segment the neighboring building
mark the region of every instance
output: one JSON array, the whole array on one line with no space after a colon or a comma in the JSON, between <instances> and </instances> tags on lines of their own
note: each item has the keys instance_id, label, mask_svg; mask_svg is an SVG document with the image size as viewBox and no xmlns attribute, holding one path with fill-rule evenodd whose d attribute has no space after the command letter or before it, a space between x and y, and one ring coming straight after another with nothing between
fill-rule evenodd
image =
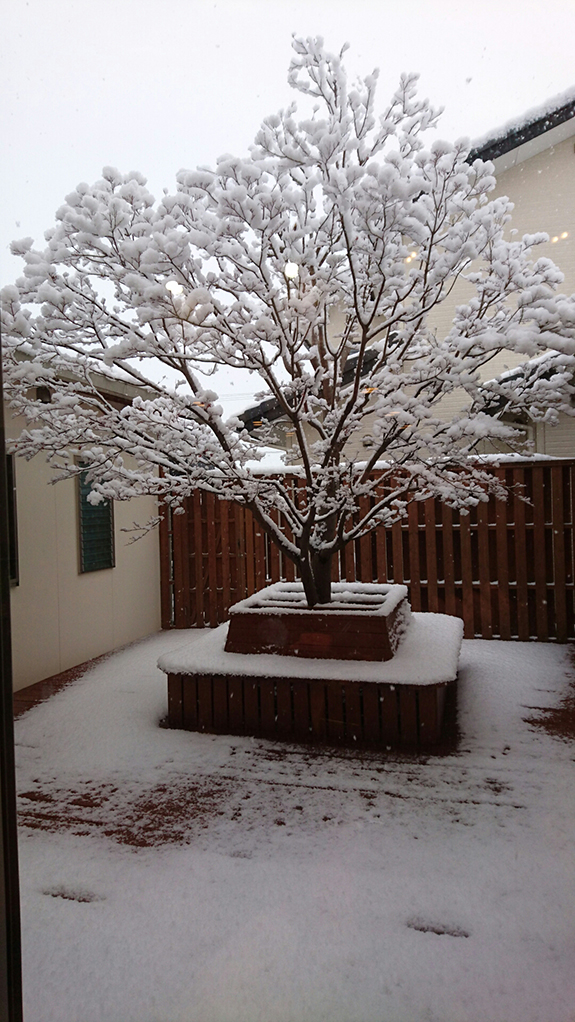
<instances>
[{"instance_id":1,"label":"neighboring building","mask_svg":"<svg viewBox=\"0 0 575 1022\"><path fill-rule=\"evenodd\" d=\"M153 497L93 506L86 500L89 486L75 478L49 485L54 473L40 455L30 461L17 457L9 457L9 476L14 514L10 516L12 589L11 614L13 675L15 691L160 630L160 594L159 541L156 529L130 544L130 534L121 530L130 528L134 522L144 523L158 512ZM106 381L105 388L112 400L128 403L139 391L133 385ZM24 420L11 417L10 408L5 408L6 438L17 437L25 425Z\"/></svg>"},{"instance_id":2,"label":"neighboring building","mask_svg":"<svg viewBox=\"0 0 575 1022\"><path fill-rule=\"evenodd\" d=\"M510 227L520 235L543 231L549 235L549 242L536 248L535 257L550 257L564 273L564 281L559 290L569 295L575 292L575 88L526 113L523 117L476 141L469 157L470 162L477 157L493 161L498 185L490 197L506 195L515 203ZM573 457L575 453L575 418L562 414L558 426L531 422L517 422L538 453L556 457ZM492 360L488 373L490 378L517 367L523 359L506 352ZM438 328L448 329L450 307L441 306L436 321ZM445 402L446 413L450 415L456 410L457 395L453 394ZM459 301L455 290L452 304Z\"/></svg>"},{"instance_id":3,"label":"neighboring building","mask_svg":"<svg viewBox=\"0 0 575 1022\"><path fill-rule=\"evenodd\" d=\"M557 263L565 277L561 290L568 294L575 292L575 88L527 113L517 121L509 124L477 141L469 156L470 162L477 157L494 162L497 187L490 197L506 195L515 203L511 227L521 235L541 231L549 234L549 242L536 248L535 257L547 256ZM573 457L575 453L575 418L562 414L558 426L529 422L517 422L538 453L562 457ZM242 417L251 432L263 417L274 422L274 442L283 447L291 447L289 427L279 414L277 403L271 399L247 410ZM465 282L461 281L454 291L450 302L439 306L432 321L439 335L449 332L454 306L465 300ZM488 372L490 378L518 367L521 357L506 351L491 361ZM456 391L443 400L441 407L446 417L451 417L458 409L462 397ZM369 426L367 420L365 430L357 435L352 454L359 454L369 446Z\"/></svg>"}]
</instances>

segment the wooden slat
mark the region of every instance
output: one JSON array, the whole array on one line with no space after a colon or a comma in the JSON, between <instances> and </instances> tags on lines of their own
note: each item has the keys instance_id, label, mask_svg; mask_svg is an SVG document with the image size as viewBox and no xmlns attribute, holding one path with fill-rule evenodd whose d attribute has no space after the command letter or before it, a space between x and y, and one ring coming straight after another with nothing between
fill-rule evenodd
<instances>
[{"instance_id":1,"label":"wooden slat","mask_svg":"<svg viewBox=\"0 0 575 1022\"><path fill-rule=\"evenodd\" d=\"M282 574L286 581L294 581L295 577L295 566L292 560L285 555L282 554ZM289 541L293 543L293 535L292 530L286 527L286 536Z\"/></svg>"},{"instance_id":2,"label":"wooden slat","mask_svg":"<svg viewBox=\"0 0 575 1022\"><path fill-rule=\"evenodd\" d=\"M524 493L524 470L520 468L514 472L514 482L519 488L514 497L514 528L517 602L518 628L518 639L523 640L529 640L529 634L527 568L526 545L525 506L519 495Z\"/></svg>"},{"instance_id":3,"label":"wooden slat","mask_svg":"<svg viewBox=\"0 0 575 1022\"><path fill-rule=\"evenodd\" d=\"M413 610L417 612L421 611L420 557L419 559L419 532L418 517L419 511L417 502L412 502L408 508L409 542L410 570L410 601Z\"/></svg>"},{"instance_id":4,"label":"wooden slat","mask_svg":"<svg viewBox=\"0 0 575 1022\"><path fill-rule=\"evenodd\" d=\"M345 581L352 582L356 580L355 555L354 543L349 543L342 552L342 554L345 560Z\"/></svg>"},{"instance_id":5,"label":"wooden slat","mask_svg":"<svg viewBox=\"0 0 575 1022\"><path fill-rule=\"evenodd\" d=\"M381 737L379 707L379 687L375 684L363 684L362 689L363 715L363 733L365 741L379 743Z\"/></svg>"},{"instance_id":6,"label":"wooden slat","mask_svg":"<svg viewBox=\"0 0 575 1022\"><path fill-rule=\"evenodd\" d=\"M244 508L236 504L234 508L235 516L236 547L237 573L237 591L236 598L238 602L246 597L246 558L245 535L245 520L246 514Z\"/></svg>"},{"instance_id":7,"label":"wooden slat","mask_svg":"<svg viewBox=\"0 0 575 1022\"><path fill-rule=\"evenodd\" d=\"M443 504L442 511L443 535L443 551L445 594L445 613L452 616L456 616L457 612L455 589L454 556L453 529L453 513L451 508Z\"/></svg>"},{"instance_id":8,"label":"wooden slat","mask_svg":"<svg viewBox=\"0 0 575 1022\"><path fill-rule=\"evenodd\" d=\"M243 683L241 678L228 678L228 720L231 733L237 733L243 731Z\"/></svg>"},{"instance_id":9,"label":"wooden slat","mask_svg":"<svg viewBox=\"0 0 575 1022\"><path fill-rule=\"evenodd\" d=\"M292 683L294 727L296 734L302 737L308 737L310 728L309 699L308 682L303 680L295 679Z\"/></svg>"},{"instance_id":10,"label":"wooden slat","mask_svg":"<svg viewBox=\"0 0 575 1022\"><path fill-rule=\"evenodd\" d=\"M194 577L193 582L195 598L195 607L194 622L197 627L204 627L206 621L204 603L204 580L202 518L201 493L197 490L191 499L193 508L193 526L191 532L194 548Z\"/></svg>"},{"instance_id":11,"label":"wooden slat","mask_svg":"<svg viewBox=\"0 0 575 1022\"><path fill-rule=\"evenodd\" d=\"M283 575L286 581L295 581L295 567L293 562L286 556L282 556L282 565ZM293 499L295 487L293 476L286 477L285 482L286 489L287 489ZM287 526L285 530L287 539L291 542L293 542L293 533Z\"/></svg>"},{"instance_id":12,"label":"wooden slat","mask_svg":"<svg viewBox=\"0 0 575 1022\"><path fill-rule=\"evenodd\" d=\"M439 739L439 725L438 702L437 691L434 685L427 687L423 687L419 690L418 697L419 727L419 739L421 744L432 743Z\"/></svg>"},{"instance_id":13,"label":"wooden slat","mask_svg":"<svg viewBox=\"0 0 575 1022\"><path fill-rule=\"evenodd\" d=\"M256 680L251 678L246 678L243 685L244 705L244 725L246 734L258 734L260 722L259 717L258 684Z\"/></svg>"},{"instance_id":14,"label":"wooden slat","mask_svg":"<svg viewBox=\"0 0 575 1022\"><path fill-rule=\"evenodd\" d=\"M276 729L279 734L285 737L292 733L292 707L291 684L288 679L278 679L276 682L276 692L277 712Z\"/></svg>"},{"instance_id":15,"label":"wooden slat","mask_svg":"<svg viewBox=\"0 0 575 1022\"><path fill-rule=\"evenodd\" d=\"M320 741L324 741L327 737L326 704L325 683L320 681L313 680L309 682L310 729L310 733L313 738Z\"/></svg>"},{"instance_id":16,"label":"wooden slat","mask_svg":"<svg viewBox=\"0 0 575 1022\"><path fill-rule=\"evenodd\" d=\"M183 728L191 730L198 730L197 698L197 680L195 676L182 676L183 720Z\"/></svg>"},{"instance_id":17,"label":"wooden slat","mask_svg":"<svg viewBox=\"0 0 575 1022\"><path fill-rule=\"evenodd\" d=\"M417 724L418 720L417 707L417 691L410 686L398 685L399 695L400 729L402 743L417 745L418 735Z\"/></svg>"},{"instance_id":18,"label":"wooden slat","mask_svg":"<svg viewBox=\"0 0 575 1022\"><path fill-rule=\"evenodd\" d=\"M387 563L387 551L386 532L385 527L381 526L376 529L376 557L377 559L376 572L377 582L384 583L388 581Z\"/></svg>"},{"instance_id":19,"label":"wooden slat","mask_svg":"<svg viewBox=\"0 0 575 1022\"><path fill-rule=\"evenodd\" d=\"M222 546L222 523L221 521L222 509L220 500L216 498L214 505L215 521L214 520L215 532L216 558L216 602L217 624L222 623L227 619L228 613L228 608L224 607L223 590Z\"/></svg>"},{"instance_id":20,"label":"wooden slat","mask_svg":"<svg viewBox=\"0 0 575 1022\"><path fill-rule=\"evenodd\" d=\"M364 582L371 582L376 576L374 572L374 566L372 563L372 549L371 534L367 534L359 540L360 554L360 576L358 580ZM369 497L360 497L359 504L359 509L360 517L364 517L370 511L370 501Z\"/></svg>"},{"instance_id":21,"label":"wooden slat","mask_svg":"<svg viewBox=\"0 0 575 1022\"><path fill-rule=\"evenodd\" d=\"M226 677L217 677L213 683L213 726L214 730L220 733L227 733L229 729L228 704L227 681Z\"/></svg>"},{"instance_id":22,"label":"wooden slat","mask_svg":"<svg viewBox=\"0 0 575 1022\"><path fill-rule=\"evenodd\" d=\"M208 571L207 582L208 604L208 619L211 627L216 627L218 623L217 600L217 551L215 505L216 499L212 493L204 493L207 528L207 538L208 556L207 561Z\"/></svg>"},{"instance_id":23,"label":"wooden slat","mask_svg":"<svg viewBox=\"0 0 575 1022\"><path fill-rule=\"evenodd\" d=\"M272 540L270 547L270 574L272 583L279 581L281 577L280 572L280 561L279 550L275 543ZM279 513L276 511L272 511L271 516L276 523L279 524Z\"/></svg>"},{"instance_id":24,"label":"wooden slat","mask_svg":"<svg viewBox=\"0 0 575 1022\"><path fill-rule=\"evenodd\" d=\"M197 680L197 701L198 711L197 724L198 730L212 731L213 727L213 708L212 704L213 696L213 685L212 678L207 676L198 675Z\"/></svg>"},{"instance_id":25,"label":"wooden slat","mask_svg":"<svg viewBox=\"0 0 575 1022\"><path fill-rule=\"evenodd\" d=\"M259 678L260 705L260 718L261 728L263 733L269 735L275 733L275 709L274 680L266 678Z\"/></svg>"},{"instance_id":26,"label":"wooden slat","mask_svg":"<svg viewBox=\"0 0 575 1022\"><path fill-rule=\"evenodd\" d=\"M548 640L547 599L545 525L543 482L543 467L536 466L532 469L533 475L533 505L534 527L534 550L535 572L537 637L540 641Z\"/></svg>"},{"instance_id":27,"label":"wooden slat","mask_svg":"<svg viewBox=\"0 0 575 1022\"><path fill-rule=\"evenodd\" d=\"M246 510L245 515L245 567L247 596L252 595L256 590L255 561L254 530L254 519L250 512Z\"/></svg>"},{"instance_id":28,"label":"wooden slat","mask_svg":"<svg viewBox=\"0 0 575 1022\"><path fill-rule=\"evenodd\" d=\"M288 581L295 581L295 566L292 560L286 556L283 561L285 580Z\"/></svg>"},{"instance_id":29,"label":"wooden slat","mask_svg":"<svg viewBox=\"0 0 575 1022\"><path fill-rule=\"evenodd\" d=\"M462 575L462 606L464 625L464 634L466 638L473 638L475 634L474 607L472 571L470 520L469 514L460 514L460 531Z\"/></svg>"},{"instance_id":30,"label":"wooden slat","mask_svg":"<svg viewBox=\"0 0 575 1022\"><path fill-rule=\"evenodd\" d=\"M350 682L343 685L345 699L346 717L346 722L345 737L348 742L353 741L360 742L362 738L362 725L360 695L360 687L359 683Z\"/></svg>"},{"instance_id":31,"label":"wooden slat","mask_svg":"<svg viewBox=\"0 0 575 1022\"><path fill-rule=\"evenodd\" d=\"M403 584L405 576L403 564L403 552L402 529L401 523L397 522L392 527L393 572L393 582L396 584Z\"/></svg>"},{"instance_id":32,"label":"wooden slat","mask_svg":"<svg viewBox=\"0 0 575 1022\"><path fill-rule=\"evenodd\" d=\"M219 500L220 510L221 548L222 572L222 595L224 615L224 621L227 617L229 608L231 604L230 561L230 546L229 523L230 503L227 501Z\"/></svg>"},{"instance_id":33,"label":"wooden slat","mask_svg":"<svg viewBox=\"0 0 575 1022\"><path fill-rule=\"evenodd\" d=\"M480 608L481 634L483 638L492 638L493 633L492 624L491 592L489 566L489 541L488 518L488 503L481 502L477 507L478 519L479 576L480 590Z\"/></svg>"},{"instance_id":34,"label":"wooden slat","mask_svg":"<svg viewBox=\"0 0 575 1022\"><path fill-rule=\"evenodd\" d=\"M170 727L179 728L184 726L183 711L183 702L182 679L180 674L168 674L168 720Z\"/></svg>"},{"instance_id":35,"label":"wooden slat","mask_svg":"<svg viewBox=\"0 0 575 1022\"><path fill-rule=\"evenodd\" d=\"M565 541L566 546L565 557L566 584L568 634L569 638L575 636L575 612L574 599L575 595L573 587L575 580L575 466L565 466L563 477L564 499Z\"/></svg>"},{"instance_id":36,"label":"wooden slat","mask_svg":"<svg viewBox=\"0 0 575 1022\"><path fill-rule=\"evenodd\" d=\"M186 514L173 514L173 545L174 567L174 611L176 628L186 628L196 623L195 598L195 593L191 591L190 581L190 552L188 542L188 526L191 500L187 500ZM201 543L199 556L201 560ZM194 560L196 555L194 550Z\"/></svg>"},{"instance_id":37,"label":"wooden slat","mask_svg":"<svg viewBox=\"0 0 575 1022\"><path fill-rule=\"evenodd\" d=\"M497 570L497 592L499 619L499 634L501 639L508 641L511 637L510 601L509 575L508 544L507 501L495 500L496 526L496 548ZM498 470L497 474L503 483L505 481L505 470ZM512 500L512 496L507 499Z\"/></svg>"},{"instance_id":38,"label":"wooden slat","mask_svg":"<svg viewBox=\"0 0 575 1022\"><path fill-rule=\"evenodd\" d=\"M554 603L555 613L556 638L560 642L564 642L568 639L567 628L566 599L566 568L565 545L564 506L563 479L563 467L559 465L551 468L552 490L553 532Z\"/></svg>"},{"instance_id":39,"label":"wooden slat","mask_svg":"<svg viewBox=\"0 0 575 1022\"><path fill-rule=\"evenodd\" d=\"M434 499L429 498L425 503L426 549L426 562L428 605L428 612L437 612L438 608L437 567L437 551L436 534L435 503Z\"/></svg>"},{"instance_id":40,"label":"wooden slat","mask_svg":"<svg viewBox=\"0 0 575 1022\"><path fill-rule=\"evenodd\" d=\"M395 686L383 685L379 687L379 693L381 720L381 736L383 743L388 742L390 746L396 744L399 736L398 719L398 695Z\"/></svg>"},{"instance_id":41,"label":"wooden slat","mask_svg":"<svg viewBox=\"0 0 575 1022\"><path fill-rule=\"evenodd\" d=\"M337 682L327 683L328 722L327 723L329 741L340 742L345 738L345 727L343 697L343 685Z\"/></svg>"},{"instance_id":42,"label":"wooden slat","mask_svg":"<svg viewBox=\"0 0 575 1022\"><path fill-rule=\"evenodd\" d=\"M165 504L159 508L161 516L159 527L160 569L161 624L162 629L166 630L174 626L172 604L173 570L173 558L171 538L171 509Z\"/></svg>"},{"instance_id":43,"label":"wooden slat","mask_svg":"<svg viewBox=\"0 0 575 1022\"><path fill-rule=\"evenodd\" d=\"M254 583L255 587L254 591L258 591L263 588L266 584L265 549L265 543L263 530L259 523L254 518Z\"/></svg>"}]
</instances>

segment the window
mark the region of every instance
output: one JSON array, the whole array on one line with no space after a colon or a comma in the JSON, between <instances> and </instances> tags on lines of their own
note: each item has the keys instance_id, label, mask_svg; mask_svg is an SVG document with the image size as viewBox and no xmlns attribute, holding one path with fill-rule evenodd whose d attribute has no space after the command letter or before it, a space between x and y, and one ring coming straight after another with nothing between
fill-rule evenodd
<instances>
[{"instance_id":1,"label":"window","mask_svg":"<svg viewBox=\"0 0 575 1022\"><path fill-rule=\"evenodd\" d=\"M9 562L10 584L15 586L19 584L18 547L17 524L16 500L15 460L13 455L6 455L7 500L8 533L9 549Z\"/></svg>"},{"instance_id":2,"label":"window","mask_svg":"<svg viewBox=\"0 0 575 1022\"><path fill-rule=\"evenodd\" d=\"M78 478L79 509L80 551L80 572L83 573L111 568L115 567L114 546L114 535L113 506L111 501L106 500L98 504L89 503L88 496L92 489L91 484L87 479L87 472L82 472Z\"/></svg>"}]
</instances>

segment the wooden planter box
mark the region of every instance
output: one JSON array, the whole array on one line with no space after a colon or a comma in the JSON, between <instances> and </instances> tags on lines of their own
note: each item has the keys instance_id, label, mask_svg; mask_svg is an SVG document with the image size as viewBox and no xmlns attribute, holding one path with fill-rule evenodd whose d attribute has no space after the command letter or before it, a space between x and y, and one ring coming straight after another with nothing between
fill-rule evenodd
<instances>
[{"instance_id":1,"label":"wooden planter box","mask_svg":"<svg viewBox=\"0 0 575 1022\"><path fill-rule=\"evenodd\" d=\"M391 660L381 662L306 659L265 654L241 654L225 651L228 625L223 625L195 640L192 644L160 658L159 666L168 676L168 726L212 733L247 735L294 741L393 748L429 748L440 741L446 688L456 677L463 625L459 619L436 614L414 614L404 640Z\"/></svg>"},{"instance_id":2,"label":"wooden planter box","mask_svg":"<svg viewBox=\"0 0 575 1022\"><path fill-rule=\"evenodd\" d=\"M256 736L272 739L319 743L386 747L390 749L428 747L440 741L446 687L447 683L421 687L409 685L392 685L311 679L248 678L240 676L208 674L168 674L168 723L170 727L202 732Z\"/></svg>"},{"instance_id":3,"label":"wooden planter box","mask_svg":"<svg viewBox=\"0 0 575 1022\"><path fill-rule=\"evenodd\" d=\"M310 658L374 661L385 661L392 658L408 626L410 614L406 586L356 583L337 583L332 586L332 602L308 610L301 583L275 583L230 608L230 621L225 651L244 654L269 653Z\"/></svg>"}]
</instances>

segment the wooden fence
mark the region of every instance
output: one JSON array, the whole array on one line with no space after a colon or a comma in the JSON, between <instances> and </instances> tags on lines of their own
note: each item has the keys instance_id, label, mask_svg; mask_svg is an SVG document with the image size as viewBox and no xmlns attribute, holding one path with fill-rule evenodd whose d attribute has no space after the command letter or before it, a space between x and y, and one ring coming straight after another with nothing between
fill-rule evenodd
<instances>
[{"instance_id":1,"label":"wooden fence","mask_svg":"<svg viewBox=\"0 0 575 1022\"><path fill-rule=\"evenodd\" d=\"M533 463L511 463L493 471L512 489L506 503L492 499L463 515L432 499L411 504L407 519L387 530L380 528L347 547L334 565L333 579L406 583L413 610L445 613L463 618L466 638L474 637L565 642L575 636L574 533L575 461L537 461ZM198 490L187 502L184 514L167 513L160 528L163 628L212 627L226 620L229 606L271 582L295 577L293 564L275 548L247 510ZM288 481L297 492L298 479L289 477Z\"/></svg>"}]
</instances>

